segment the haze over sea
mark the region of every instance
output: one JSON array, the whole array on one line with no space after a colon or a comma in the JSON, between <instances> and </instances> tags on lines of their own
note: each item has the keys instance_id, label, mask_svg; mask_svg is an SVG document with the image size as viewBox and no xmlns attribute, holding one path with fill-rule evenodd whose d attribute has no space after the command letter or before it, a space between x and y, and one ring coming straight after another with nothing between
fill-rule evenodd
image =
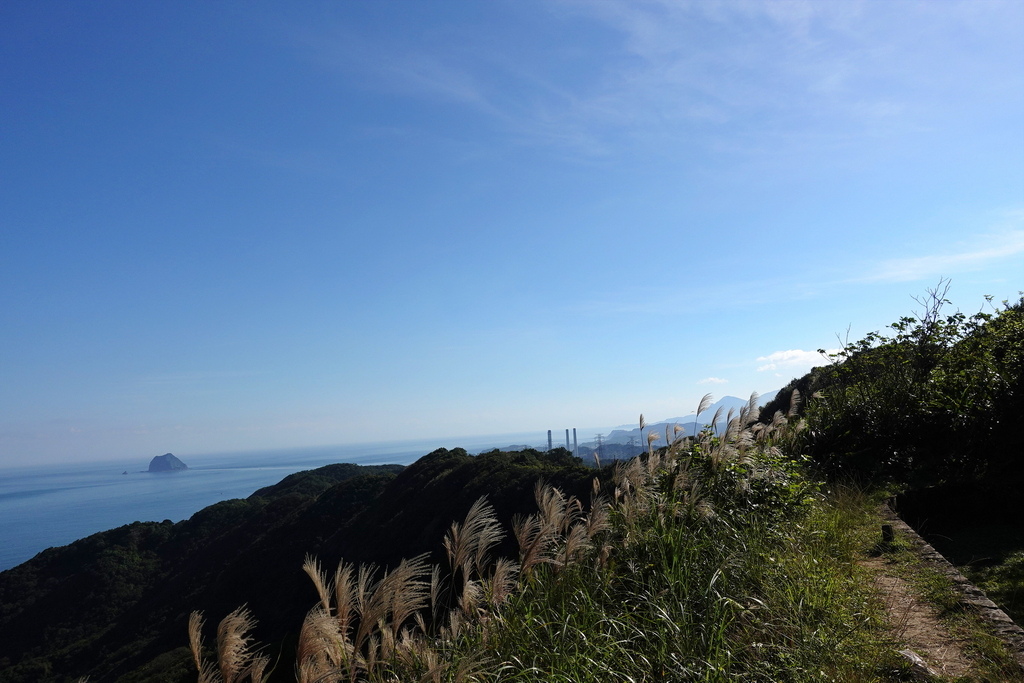
<instances>
[{"instance_id":1,"label":"haze over sea","mask_svg":"<svg viewBox=\"0 0 1024 683\"><path fill-rule=\"evenodd\" d=\"M138 521L183 520L207 506L223 500L246 497L258 489L273 484L292 473L342 461L365 465L393 463L408 464L439 447L462 447L472 452L518 444L538 446L546 441L546 435L539 432L424 441L408 441L208 454L175 454L190 467L186 472L150 473L146 470L154 453L130 459L83 462L0 469L0 572L25 562L46 548L68 544L88 535Z\"/></svg>"}]
</instances>

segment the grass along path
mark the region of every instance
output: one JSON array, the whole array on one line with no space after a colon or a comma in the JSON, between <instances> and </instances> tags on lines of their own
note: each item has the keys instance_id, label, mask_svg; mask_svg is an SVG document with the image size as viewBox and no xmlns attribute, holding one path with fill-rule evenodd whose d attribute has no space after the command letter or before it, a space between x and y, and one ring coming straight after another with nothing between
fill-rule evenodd
<instances>
[{"instance_id":1,"label":"grass along path","mask_svg":"<svg viewBox=\"0 0 1024 683\"><path fill-rule=\"evenodd\" d=\"M867 557L860 563L872 573L874 586L883 598L894 640L906 646L902 652L912 652L923 660L925 672L954 679L969 675L973 669L971 661L964 652L964 641L954 637L948 628L942 623L937 609L920 598L915 590L906 580L889 570L885 559L881 557Z\"/></svg>"},{"instance_id":2,"label":"grass along path","mask_svg":"<svg viewBox=\"0 0 1024 683\"><path fill-rule=\"evenodd\" d=\"M883 507L877 515L878 527L883 523L895 526L895 537L891 543L876 543L858 563L869 572L875 587L884 602L893 640L910 662L919 657L915 669L919 677L925 680L967 682L1010 683L1024 680L1020 653L998 632L1014 628L1013 624L984 617L986 598L975 595L976 589L959 585L963 580L951 566L928 546L887 508Z\"/></svg>"}]
</instances>

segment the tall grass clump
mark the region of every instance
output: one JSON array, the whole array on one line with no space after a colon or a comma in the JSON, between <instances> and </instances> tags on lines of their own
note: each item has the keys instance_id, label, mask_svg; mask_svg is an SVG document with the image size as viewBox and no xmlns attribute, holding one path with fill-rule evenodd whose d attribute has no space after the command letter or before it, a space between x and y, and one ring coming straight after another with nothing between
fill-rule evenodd
<instances>
[{"instance_id":1,"label":"tall grass clump","mask_svg":"<svg viewBox=\"0 0 1024 683\"><path fill-rule=\"evenodd\" d=\"M608 527L586 559L560 571L557 566L541 567L502 611L502 628L494 633L485 648L500 680L600 681L617 680L724 681L844 681L881 680L903 668L886 639L881 609L855 561L871 504L862 495L824 493L802 476L800 463L779 450L799 427L781 413L765 426L753 428L755 399L718 434L710 427L694 438L677 437L669 446L616 466Z\"/></svg>"},{"instance_id":2,"label":"tall grass clump","mask_svg":"<svg viewBox=\"0 0 1024 683\"><path fill-rule=\"evenodd\" d=\"M205 657L202 635L203 619L201 613L193 612L190 617L188 628L191 652L198 671L198 683L262 683L267 680L266 671L270 663L269 658L258 653L253 647L253 640L250 634L256 623L254 618L245 607L240 607L224 617L218 625L216 641L216 664Z\"/></svg>"},{"instance_id":3,"label":"tall grass clump","mask_svg":"<svg viewBox=\"0 0 1024 683\"><path fill-rule=\"evenodd\" d=\"M885 639L881 610L854 561L867 502L853 495L829 496L802 475L802 461L785 453L799 428L794 409L759 424L756 395L719 433L712 426L691 437L675 432L669 445L603 469L588 504L540 482L535 489L537 513L513 519L512 531L519 545L518 559L491 556L504 533L487 501L477 501L461 524L453 524L443 542L448 566L430 566L422 555L387 572L341 563L331 577L311 558L305 566L319 597L301 629L295 672L298 681L684 681L881 681L901 668Z\"/></svg>"}]
</instances>

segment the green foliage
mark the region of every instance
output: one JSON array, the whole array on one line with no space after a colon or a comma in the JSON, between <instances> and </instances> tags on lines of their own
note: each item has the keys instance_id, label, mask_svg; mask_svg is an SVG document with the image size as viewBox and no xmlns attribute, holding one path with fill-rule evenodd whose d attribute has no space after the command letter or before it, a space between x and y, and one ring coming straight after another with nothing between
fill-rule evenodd
<instances>
[{"instance_id":1,"label":"green foliage","mask_svg":"<svg viewBox=\"0 0 1024 683\"><path fill-rule=\"evenodd\" d=\"M854 562L867 502L844 505L816 494L801 474L776 451L748 452L727 465L693 449L674 458L664 450L656 454L654 469L636 459L619 474L617 491L627 491L613 509L611 528L590 559L565 568L543 567L501 611L499 625L461 643L465 655L488 661L493 680L554 681L768 681L885 680L903 667L884 646L881 613ZM786 470L785 476L767 477L762 473L774 465Z\"/></svg>"},{"instance_id":2,"label":"green foliage","mask_svg":"<svg viewBox=\"0 0 1024 683\"><path fill-rule=\"evenodd\" d=\"M700 482L700 493L704 500L715 508L733 524L743 524L754 520L785 519L800 512L803 507L810 504L818 485L807 477L805 456L787 454L769 443L762 444L751 457L720 460L713 457L714 450L721 447L722 438L705 431L706 440L699 440L693 446L687 461L688 475Z\"/></svg>"},{"instance_id":3,"label":"green foliage","mask_svg":"<svg viewBox=\"0 0 1024 683\"><path fill-rule=\"evenodd\" d=\"M907 521L933 535L929 539L944 554L960 564L977 563L963 569L1018 619L1023 612L1024 576L1020 570L1020 540L1017 533L1023 521L1018 493L1024 482L1024 430L1019 429L1024 409L1024 298L1014 304L1005 301L991 313L944 314L946 287L942 284L920 302L923 313L899 319L885 334L875 332L856 342L847 342L831 363L791 383L777 400L778 404L795 388L806 398L804 445L818 467L829 475L889 486L899 492L898 509Z\"/></svg>"},{"instance_id":4,"label":"green foliage","mask_svg":"<svg viewBox=\"0 0 1024 683\"><path fill-rule=\"evenodd\" d=\"M956 480L1021 476L1018 464L1023 441L1017 425L1024 406L1024 300L1012 306L1006 304L993 314L981 313L969 316L959 312L944 316L945 289L938 289L922 302L926 310L917 317L905 317L890 326L889 334L873 333L856 342L849 342L833 356L834 364L817 369L794 385L803 387L806 398L807 446L819 464L828 472L900 482L905 486L918 487Z\"/></svg>"},{"instance_id":5,"label":"green foliage","mask_svg":"<svg viewBox=\"0 0 1024 683\"><path fill-rule=\"evenodd\" d=\"M992 566L976 568L971 571L971 578L995 601L1001 606L1013 617L1019 621L1024 613L1024 550L1020 550L1011 554L1001 562Z\"/></svg>"},{"instance_id":6,"label":"green foliage","mask_svg":"<svg viewBox=\"0 0 1024 683\"><path fill-rule=\"evenodd\" d=\"M357 476L369 474L397 474L406 468L400 465L381 465L368 467L349 463L335 463L312 470L295 473L287 476L276 484L258 490L251 495L250 499L258 498L275 499L287 495L300 494L306 496L315 496L334 485Z\"/></svg>"}]
</instances>

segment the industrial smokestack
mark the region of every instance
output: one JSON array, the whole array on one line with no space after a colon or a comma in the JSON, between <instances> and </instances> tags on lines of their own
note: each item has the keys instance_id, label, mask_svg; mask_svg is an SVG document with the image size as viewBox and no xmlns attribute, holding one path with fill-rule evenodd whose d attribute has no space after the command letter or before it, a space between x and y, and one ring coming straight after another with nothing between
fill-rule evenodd
<instances>
[{"instance_id":1,"label":"industrial smokestack","mask_svg":"<svg viewBox=\"0 0 1024 683\"><path fill-rule=\"evenodd\" d=\"M552 432L550 429L547 431L548 447L548 451L552 450L553 447L552 442Z\"/></svg>"},{"instance_id":2,"label":"industrial smokestack","mask_svg":"<svg viewBox=\"0 0 1024 683\"><path fill-rule=\"evenodd\" d=\"M576 428L572 428L573 438L573 452L574 456L578 457L578 444L577 439Z\"/></svg>"},{"instance_id":3,"label":"industrial smokestack","mask_svg":"<svg viewBox=\"0 0 1024 683\"><path fill-rule=\"evenodd\" d=\"M570 450L569 431L568 427L565 431L565 437L566 451Z\"/></svg>"}]
</instances>

